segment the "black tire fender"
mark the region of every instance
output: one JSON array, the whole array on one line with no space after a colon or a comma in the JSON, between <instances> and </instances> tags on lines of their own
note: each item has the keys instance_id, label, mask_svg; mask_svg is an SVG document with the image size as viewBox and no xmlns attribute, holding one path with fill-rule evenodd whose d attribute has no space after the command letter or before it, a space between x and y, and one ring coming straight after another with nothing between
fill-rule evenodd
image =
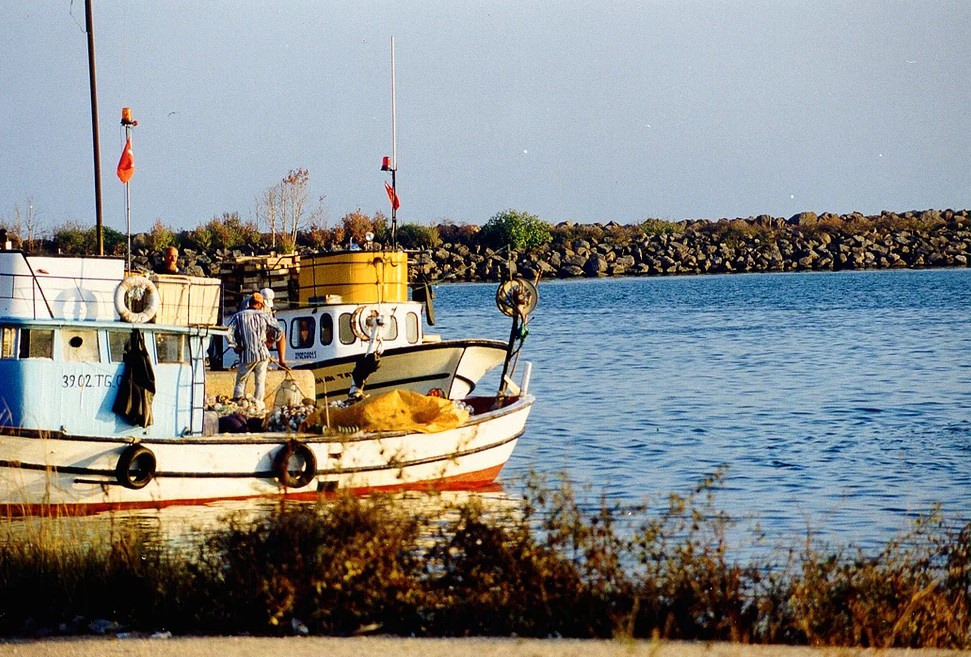
<instances>
[{"instance_id":1,"label":"black tire fender","mask_svg":"<svg viewBox=\"0 0 971 657\"><path fill-rule=\"evenodd\" d=\"M144 488L155 477L157 464L156 455L148 448L139 444L132 444L125 448L119 458L115 471L118 482L126 488L136 490Z\"/></svg>"},{"instance_id":2,"label":"black tire fender","mask_svg":"<svg viewBox=\"0 0 971 657\"><path fill-rule=\"evenodd\" d=\"M302 488L309 484L316 476L317 466L317 460L311 448L306 444L296 440L291 440L280 448L274 459L274 474L282 485L287 488ZM303 464L299 470L291 470L291 461L295 458L302 460Z\"/></svg>"}]
</instances>

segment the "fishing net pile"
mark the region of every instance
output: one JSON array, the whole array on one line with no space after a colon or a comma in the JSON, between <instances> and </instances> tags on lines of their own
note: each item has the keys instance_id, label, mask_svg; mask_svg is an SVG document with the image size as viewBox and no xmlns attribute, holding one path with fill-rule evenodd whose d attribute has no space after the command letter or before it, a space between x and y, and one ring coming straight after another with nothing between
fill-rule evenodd
<instances>
[{"instance_id":1,"label":"fishing net pile","mask_svg":"<svg viewBox=\"0 0 971 657\"><path fill-rule=\"evenodd\" d=\"M341 433L388 431L399 431L413 433L433 433L457 427L466 422L471 414L471 407L460 401L424 395L406 390L393 391L355 401L344 400L332 402L326 406L316 404L308 397L299 402L280 405L269 411L250 396L239 399L219 397L210 400L206 408L218 415L219 431L229 433L268 431L327 433L331 431Z\"/></svg>"}]
</instances>

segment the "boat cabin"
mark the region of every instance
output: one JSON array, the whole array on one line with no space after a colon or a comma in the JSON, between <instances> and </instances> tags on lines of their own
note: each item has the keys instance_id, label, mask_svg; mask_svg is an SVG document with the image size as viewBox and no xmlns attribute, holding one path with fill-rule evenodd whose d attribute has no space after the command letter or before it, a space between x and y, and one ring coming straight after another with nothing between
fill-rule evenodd
<instances>
[{"instance_id":1,"label":"boat cabin","mask_svg":"<svg viewBox=\"0 0 971 657\"><path fill-rule=\"evenodd\" d=\"M151 276L159 298L151 318L138 324L123 320L117 302L120 293L136 278L126 276L124 259L112 258L58 257L28 257L18 251L0 251L0 428L6 431L94 436L137 436L167 438L203 433L205 403L205 357L211 336L218 333L219 280L182 276ZM156 390L152 404L153 420L149 426L135 426L112 410L125 372L124 355L135 329L142 337L145 355L154 375Z\"/></svg>"},{"instance_id":2,"label":"boat cabin","mask_svg":"<svg viewBox=\"0 0 971 657\"><path fill-rule=\"evenodd\" d=\"M288 267L281 286L286 295L286 301L280 302L281 292L277 292L273 312L286 336L287 362L295 366L358 356L374 348L388 349L414 346L426 341L437 342L437 336L426 336L422 315L428 308L423 300L409 300L406 252L360 250L329 252L300 257L298 266ZM244 307L248 297L243 296L238 307L226 308L223 323L227 323L234 312ZM272 271L263 271L253 279L269 283ZM232 352L224 352L224 365L232 367L235 360ZM255 291L262 286L254 282L250 291Z\"/></svg>"}]
</instances>

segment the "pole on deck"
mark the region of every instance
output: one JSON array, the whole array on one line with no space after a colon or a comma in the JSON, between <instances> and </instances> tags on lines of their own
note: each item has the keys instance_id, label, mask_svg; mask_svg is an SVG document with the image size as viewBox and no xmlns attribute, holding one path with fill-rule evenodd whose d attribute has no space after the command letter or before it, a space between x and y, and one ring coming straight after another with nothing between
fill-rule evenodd
<instances>
[{"instance_id":1,"label":"pole on deck","mask_svg":"<svg viewBox=\"0 0 971 657\"><path fill-rule=\"evenodd\" d=\"M92 0L85 0L85 6L90 96L95 180L96 226L98 255L104 255L102 194L101 187L100 142L99 137L96 74Z\"/></svg>"}]
</instances>

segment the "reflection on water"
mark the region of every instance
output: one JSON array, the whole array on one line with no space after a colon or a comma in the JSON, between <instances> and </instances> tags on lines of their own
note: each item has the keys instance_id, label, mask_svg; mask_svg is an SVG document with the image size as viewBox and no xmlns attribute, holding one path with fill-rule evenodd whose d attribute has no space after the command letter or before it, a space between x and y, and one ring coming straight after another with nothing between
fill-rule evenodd
<instances>
[{"instance_id":1,"label":"reflection on water","mask_svg":"<svg viewBox=\"0 0 971 657\"><path fill-rule=\"evenodd\" d=\"M161 508L104 512L85 516L17 517L0 521L0 544L36 542L41 545L60 546L76 545L99 546L134 539L151 546L179 551L188 551L234 525L245 528L252 526L284 507L313 507L315 502L254 499L226 501L194 505L178 505ZM520 508L520 502L497 485L474 491L438 491L430 492L410 491L381 495L381 500L404 509L416 517L424 519L429 538L436 529L457 519L461 508L473 501L480 505L485 518L500 523L516 517ZM329 504L325 498L318 504Z\"/></svg>"}]
</instances>

